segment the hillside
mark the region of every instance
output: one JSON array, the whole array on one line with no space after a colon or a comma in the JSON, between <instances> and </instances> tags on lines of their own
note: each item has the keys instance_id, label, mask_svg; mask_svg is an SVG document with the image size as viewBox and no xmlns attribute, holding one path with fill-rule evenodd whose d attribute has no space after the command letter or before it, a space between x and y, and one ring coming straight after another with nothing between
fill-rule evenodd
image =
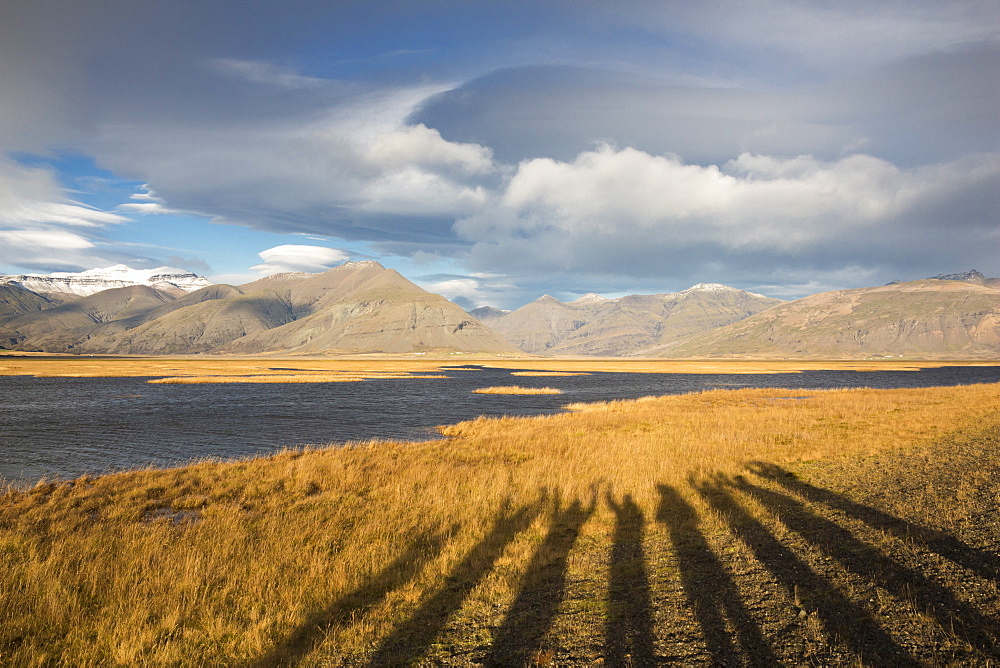
<instances>
[{"instance_id":1,"label":"hillside","mask_svg":"<svg viewBox=\"0 0 1000 668\"><path fill-rule=\"evenodd\" d=\"M45 297L14 283L0 284L0 320L14 317L46 309L55 305L51 300Z\"/></svg>"},{"instance_id":2,"label":"hillside","mask_svg":"<svg viewBox=\"0 0 1000 668\"><path fill-rule=\"evenodd\" d=\"M85 353L152 354L303 352L408 352L430 349L512 353L517 351L445 298L426 292L396 273L374 262L348 263L321 274L293 274L264 279L239 287L220 285L208 286L179 298L143 285L104 291L56 308L8 320L0 328L0 345L26 350ZM126 295L147 295L146 301L115 310L108 305L117 303Z\"/></svg>"},{"instance_id":3,"label":"hillside","mask_svg":"<svg viewBox=\"0 0 1000 668\"><path fill-rule=\"evenodd\" d=\"M929 279L869 288L825 292L780 305L736 323L695 336L665 352L670 357L692 357L721 355L866 356L893 355L947 357L995 357L1000 354L1000 288L966 281Z\"/></svg>"},{"instance_id":4,"label":"hillside","mask_svg":"<svg viewBox=\"0 0 1000 668\"><path fill-rule=\"evenodd\" d=\"M719 284L700 284L682 292L652 295L631 295L615 299L606 299L594 294L588 294L575 301L566 303L547 295L506 315L489 321L489 327L526 352L546 354L614 356L652 354L686 336L737 321L781 303L777 300Z\"/></svg>"},{"instance_id":5,"label":"hillside","mask_svg":"<svg viewBox=\"0 0 1000 668\"><path fill-rule=\"evenodd\" d=\"M29 313L7 320L0 327L0 346L21 349L65 352L72 349L103 324L134 317L174 300L172 295L148 286L135 286L109 289L80 299L43 310Z\"/></svg>"}]
</instances>

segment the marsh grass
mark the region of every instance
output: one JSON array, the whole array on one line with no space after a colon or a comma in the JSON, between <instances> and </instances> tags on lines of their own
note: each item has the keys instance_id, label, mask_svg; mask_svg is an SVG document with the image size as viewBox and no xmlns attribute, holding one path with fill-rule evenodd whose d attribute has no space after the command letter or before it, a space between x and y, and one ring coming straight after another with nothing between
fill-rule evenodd
<instances>
[{"instance_id":1,"label":"marsh grass","mask_svg":"<svg viewBox=\"0 0 1000 668\"><path fill-rule=\"evenodd\" d=\"M591 375L590 372L549 371L539 370L541 371L516 371L511 373L512 376L531 377L557 377L570 376Z\"/></svg>"},{"instance_id":2,"label":"marsh grass","mask_svg":"<svg viewBox=\"0 0 1000 668\"><path fill-rule=\"evenodd\" d=\"M28 491L6 490L0 500L0 663L13 665L260 664L401 664L417 660L459 664L511 656L566 665L642 656L666 663L721 663L775 658L784 662L856 663L869 653L841 631L881 632L891 645L875 658L911 658L898 639L912 629L929 662L987 661L996 629L980 609L1000 602L988 579L994 562L982 556L982 573L933 566L936 580L920 579L890 558L868 565L896 535L844 521L845 504L833 509L832 529L806 503L812 491L755 475L815 462L898 461L946 440L953 454L984 430L1000 427L1000 387L979 385L952 388L824 391L738 390L572 406L572 412L536 418L481 418L442 428L445 440L421 443L364 442L329 448L287 451L271 457L38 483ZM934 514L944 501L965 509L977 499L924 492L926 511L901 523L955 535L954 520ZM974 601L955 584L955 627L948 631L940 595L955 581L979 586ZM909 594L912 605L880 604L871 586L893 597ZM986 448L980 469L995 461L996 451ZM847 605L845 625L831 604Z\"/></svg>"},{"instance_id":3,"label":"marsh grass","mask_svg":"<svg viewBox=\"0 0 1000 668\"><path fill-rule=\"evenodd\" d=\"M448 379L447 375L422 373L418 376L408 372L340 372L332 373L319 371L310 373L296 373L292 372L264 374L230 375L204 375L178 376L150 379L147 383L160 384L201 384L224 383L317 383L358 382L366 380L403 379Z\"/></svg>"},{"instance_id":4,"label":"marsh grass","mask_svg":"<svg viewBox=\"0 0 1000 668\"><path fill-rule=\"evenodd\" d=\"M151 377L151 382L174 383L262 382L356 382L361 380L379 378L428 378L424 374L440 371L443 365L440 361L391 358L377 360L361 359L295 358L291 359L269 358L236 358L92 357L41 355L21 357L0 355L0 375L26 375L40 377L64 376L71 377Z\"/></svg>"},{"instance_id":5,"label":"marsh grass","mask_svg":"<svg viewBox=\"0 0 1000 668\"><path fill-rule=\"evenodd\" d=\"M454 356L443 355L399 356L367 356L268 358L198 356L190 357L101 357L0 352L0 375L92 377L151 377L156 382L180 383L231 382L325 382L352 381L388 377L394 378L429 377L412 375L444 371L471 370L456 364ZM927 362L902 360L854 361L820 360L693 360L598 358L575 359L526 357L498 359L494 356L468 356L463 363L474 363L493 368L518 369L511 375L526 376L557 376L587 374L597 372L646 373L792 373L807 370L913 370L951 365L983 365L1000 363L951 361Z\"/></svg>"},{"instance_id":6,"label":"marsh grass","mask_svg":"<svg viewBox=\"0 0 1000 668\"><path fill-rule=\"evenodd\" d=\"M556 388L546 387L537 388L535 387L510 386L491 386L493 387L479 388L472 390L473 393L480 394L503 395L548 395L561 394L562 390Z\"/></svg>"}]
</instances>

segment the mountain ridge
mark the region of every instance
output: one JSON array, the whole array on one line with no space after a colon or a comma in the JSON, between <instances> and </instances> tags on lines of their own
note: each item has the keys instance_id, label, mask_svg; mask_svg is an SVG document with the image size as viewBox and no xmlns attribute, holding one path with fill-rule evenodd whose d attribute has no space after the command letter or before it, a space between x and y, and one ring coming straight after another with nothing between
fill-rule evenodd
<instances>
[{"instance_id":1,"label":"mountain ridge","mask_svg":"<svg viewBox=\"0 0 1000 668\"><path fill-rule=\"evenodd\" d=\"M207 279L185 270L166 266L146 270L134 269L122 263L108 267L92 269L80 272L55 272L48 274L34 274L4 275L0 276L0 284L16 284L38 294L52 294L68 298L89 296L108 289L142 285L169 291L191 292L212 284Z\"/></svg>"},{"instance_id":2,"label":"mountain ridge","mask_svg":"<svg viewBox=\"0 0 1000 668\"><path fill-rule=\"evenodd\" d=\"M169 354L218 353L237 354L348 352L411 352L421 350L456 350L472 352L517 353L516 349L442 296L426 292L394 271L372 261L348 263L320 274L288 275L271 280L263 279L241 286L213 285L179 296L147 286L114 288L78 299L61 306L4 319L0 325L0 343L19 349L40 349L53 352L132 354ZM131 307L119 304L123 299L135 301ZM119 305L114 313L106 304Z\"/></svg>"},{"instance_id":3,"label":"mountain ridge","mask_svg":"<svg viewBox=\"0 0 1000 668\"><path fill-rule=\"evenodd\" d=\"M665 351L670 357L697 357L726 355L749 356L894 356L997 357L1000 353L1000 288L974 282L932 278L877 287L823 292L783 304L730 325L692 336Z\"/></svg>"},{"instance_id":4,"label":"mountain ridge","mask_svg":"<svg viewBox=\"0 0 1000 668\"><path fill-rule=\"evenodd\" d=\"M563 302L550 295L545 295L508 314L488 321L492 328L522 350L532 354L601 355L617 356L645 354L684 336L734 321L778 304L779 300L718 284L699 284L681 292L650 295L631 295L608 299L590 292L571 302Z\"/></svg>"},{"instance_id":5,"label":"mountain ridge","mask_svg":"<svg viewBox=\"0 0 1000 668\"><path fill-rule=\"evenodd\" d=\"M897 355L1000 357L1000 279L987 278L977 270L876 287L828 291L787 302L716 283L700 283L680 292L608 298L589 292L567 303L547 294L511 312L484 306L467 313L443 297L420 288L395 271L373 261L348 262L323 273L279 273L238 286L212 283L189 291L157 278L169 275L155 269L136 273L121 264L116 273L154 282L111 288L82 296L63 293L36 293L17 281L0 282L0 347L51 352L130 354L306 354L376 352L456 351L581 356L811 356L844 357ZM102 270L80 273L93 277Z\"/></svg>"}]
</instances>

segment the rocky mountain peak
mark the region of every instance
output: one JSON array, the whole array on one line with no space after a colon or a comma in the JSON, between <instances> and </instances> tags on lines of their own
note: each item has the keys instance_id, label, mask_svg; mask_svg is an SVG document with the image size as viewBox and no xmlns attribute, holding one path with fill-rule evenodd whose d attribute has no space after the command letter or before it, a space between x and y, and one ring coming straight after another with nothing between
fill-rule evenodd
<instances>
[{"instance_id":1,"label":"rocky mountain peak","mask_svg":"<svg viewBox=\"0 0 1000 668\"><path fill-rule=\"evenodd\" d=\"M570 303L579 304L593 304L608 301L608 299L600 295L591 292L583 295Z\"/></svg>"},{"instance_id":2,"label":"rocky mountain peak","mask_svg":"<svg viewBox=\"0 0 1000 668\"><path fill-rule=\"evenodd\" d=\"M984 282L986 277L980 272L974 269L964 273L942 274L930 277L933 280L946 280L961 281L973 283L980 283Z\"/></svg>"}]
</instances>

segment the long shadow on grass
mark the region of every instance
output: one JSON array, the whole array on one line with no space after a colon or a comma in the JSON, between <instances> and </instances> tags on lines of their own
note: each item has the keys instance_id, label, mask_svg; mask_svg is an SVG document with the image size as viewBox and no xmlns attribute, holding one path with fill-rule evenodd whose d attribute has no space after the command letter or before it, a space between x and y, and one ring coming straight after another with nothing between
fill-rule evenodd
<instances>
[{"instance_id":1,"label":"long shadow on grass","mask_svg":"<svg viewBox=\"0 0 1000 668\"><path fill-rule=\"evenodd\" d=\"M951 591L923 575L894 561L872 546L861 541L845 528L827 519L810 512L802 502L792 497L751 483L739 475L734 482L736 487L759 501L773 512L783 524L828 556L838 561L846 569L869 580L901 600L910 602L915 608L933 617L943 629L954 632L975 647L990 656L1000 656L1000 624L957 598Z\"/></svg>"},{"instance_id":2,"label":"long shadow on grass","mask_svg":"<svg viewBox=\"0 0 1000 668\"><path fill-rule=\"evenodd\" d=\"M824 504L866 523L872 527L895 535L904 539L917 538L931 551L988 579L1000 581L1000 556L973 548L957 538L929 530L921 526L853 501L846 497L831 491L813 486L795 478L793 474L777 465L757 462L750 469L758 475L767 478L815 503Z\"/></svg>"},{"instance_id":3,"label":"long shadow on grass","mask_svg":"<svg viewBox=\"0 0 1000 668\"><path fill-rule=\"evenodd\" d=\"M730 530L754 555L757 560L770 572L790 597L802 602L803 609L816 612L827 632L841 638L852 651L868 665L910 666L919 664L878 625L868 612L855 605L828 580L817 573L790 549L784 545L761 523L750 514L726 489L732 482L718 475L714 481L692 484L698 492L728 525Z\"/></svg>"},{"instance_id":4,"label":"long shadow on grass","mask_svg":"<svg viewBox=\"0 0 1000 668\"><path fill-rule=\"evenodd\" d=\"M446 540L446 534L442 532L426 536L414 542L397 558L362 586L341 598L323 610L314 613L285 639L269 652L251 665L258 667L295 664L321 643L330 629L369 609L383 600L390 592L412 580L426 564L439 554Z\"/></svg>"},{"instance_id":5,"label":"long shadow on grass","mask_svg":"<svg viewBox=\"0 0 1000 668\"><path fill-rule=\"evenodd\" d=\"M629 495L625 495L620 505L609 493L606 501L616 517L611 555L608 611L605 644L605 664L611 666L639 666L656 665L655 657L651 594L643 546L645 521L642 511Z\"/></svg>"},{"instance_id":6,"label":"long shadow on grass","mask_svg":"<svg viewBox=\"0 0 1000 668\"><path fill-rule=\"evenodd\" d=\"M779 661L764 638L761 630L744 605L734 583L698 527L700 521L696 511L673 487L659 484L658 488L661 498L657 519L667 525L677 556L683 588L700 626L708 649L715 665L777 665ZM727 627L727 619L734 629L733 634ZM733 643L734 634L739 644L739 650Z\"/></svg>"},{"instance_id":7,"label":"long shadow on grass","mask_svg":"<svg viewBox=\"0 0 1000 668\"><path fill-rule=\"evenodd\" d=\"M454 613L459 610L470 593L489 572L507 545L522 531L528 527L541 511L545 499L536 503L527 505L513 512L508 509L498 515L486 536L468 552L461 562L452 570L443 586L417 609L411 618L402 624L381 644L369 661L370 666L406 665L418 659L434 641Z\"/></svg>"},{"instance_id":8,"label":"long shadow on grass","mask_svg":"<svg viewBox=\"0 0 1000 668\"><path fill-rule=\"evenodd\" d=\"M596 505L596 494L587 508L577 499L568 508L562 509L558 500L547 535L534 553L524 575L519 592L497 632L489 654L483 662L488 666L528 665L537 651L541 649L541 641L550 628L564 595L568 556L576 541L584 524L594 512Z\"/></svg>"}]
</instances>

